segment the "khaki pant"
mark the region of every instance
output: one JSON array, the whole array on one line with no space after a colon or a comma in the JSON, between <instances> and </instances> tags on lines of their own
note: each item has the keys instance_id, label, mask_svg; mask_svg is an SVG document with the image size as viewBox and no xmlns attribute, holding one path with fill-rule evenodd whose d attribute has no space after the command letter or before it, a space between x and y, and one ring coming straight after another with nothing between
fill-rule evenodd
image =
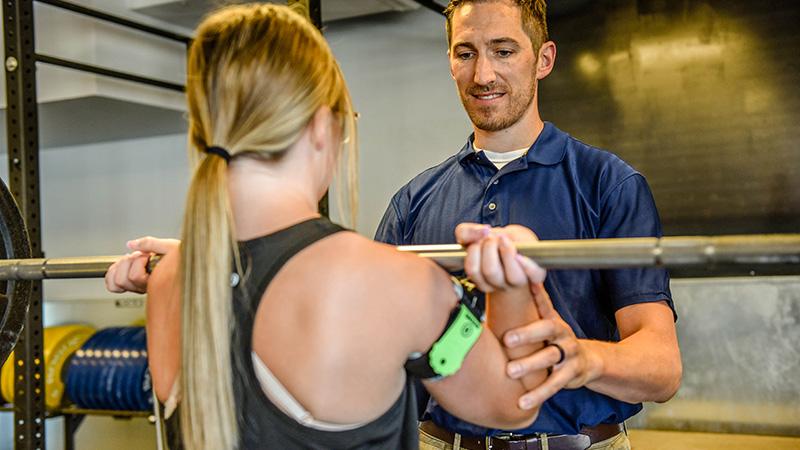
<instances>
[{"instance_id":1,"label":"khaki pant","mask_svg":"<svg viewBox=\"0 0 800 450\"><path fill-rule=\"evenodd\" d=\"M625 433L621 433L616 436L610 438L606 440L591 445L588 450L631 450L630 443L628 437ZM419 429L420 450L461 450L460 445L457 449L452 443L447 443L432 436Z\"/></svg>"}]
</instances>

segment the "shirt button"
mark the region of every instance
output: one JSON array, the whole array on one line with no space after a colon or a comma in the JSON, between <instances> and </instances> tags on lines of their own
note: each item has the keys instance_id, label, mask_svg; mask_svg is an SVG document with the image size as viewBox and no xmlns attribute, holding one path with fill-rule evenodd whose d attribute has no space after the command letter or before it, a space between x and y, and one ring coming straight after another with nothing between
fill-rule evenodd
<instances>
[{"instance_id":1,"label":"shirt button","mask_svg":"<svg viewBox=\"0 0 800 450\"><path fill-rule=\"evenodd\" d=\"M495 180L494 180L492 184L495 185L499 184L499 179Z\"/></svg>"},{"instance_id":2,"label":"shirt button","mask_svg":"<svg viewBox=\"0 0 800 450\"><path fill-rule=\"evenodd\" d=\"M494 202L492 202L488 204L488 208L491 212L492 211L496 210L497 206Z\"/></svg>"}]
</instances>

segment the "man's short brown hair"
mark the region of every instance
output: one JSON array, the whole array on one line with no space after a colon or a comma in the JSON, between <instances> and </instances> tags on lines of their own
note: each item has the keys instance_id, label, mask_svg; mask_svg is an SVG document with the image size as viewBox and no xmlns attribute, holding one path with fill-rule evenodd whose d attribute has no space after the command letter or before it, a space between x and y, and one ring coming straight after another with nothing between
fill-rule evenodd
<instances>
[{"instance_id":1,"label":"man's short brown hair","mask_svg":"<svg viewBox=\"0 0 800 450\"><path fill-rule=\"evenodd\" d=\"M533 46L534 52L537 52L543 43L549 40L546 17L546 0L450 0L448 5L444 12L446 16L446 27L448 40L448 44L451 44L452 34L452 19L456 9L468 3L483 3L493 1L508 1L520 8L523 29L529 37Z\"/></svg>"}]
</instances>

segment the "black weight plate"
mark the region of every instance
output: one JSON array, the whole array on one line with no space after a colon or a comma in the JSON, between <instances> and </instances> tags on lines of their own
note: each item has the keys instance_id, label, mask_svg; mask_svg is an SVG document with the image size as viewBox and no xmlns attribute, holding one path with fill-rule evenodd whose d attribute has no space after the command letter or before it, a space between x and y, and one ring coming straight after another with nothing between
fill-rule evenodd
<instances>
[{"instance_id":1,"label":"black weight plate","mask_svg":"<svg viewBox=\"0 0 800 450\"><path fill-rule=\"evenodd\" d=\"M25 321L28 312L32 287L32 281L0 281L0 361L5 361L17 342ZM0 259L26 259L31 257L30 245L27 231L23 218L12 195L4 183L0 180Z\"/></svg>"}]
</instances>

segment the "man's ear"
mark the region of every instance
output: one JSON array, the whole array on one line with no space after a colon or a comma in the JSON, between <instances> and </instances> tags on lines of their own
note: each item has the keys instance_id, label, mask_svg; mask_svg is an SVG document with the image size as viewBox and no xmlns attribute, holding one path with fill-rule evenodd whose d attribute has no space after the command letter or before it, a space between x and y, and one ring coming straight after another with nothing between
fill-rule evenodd
<instances>
[{"instance_id":1,"label":"man's ear","mask_svg":"<svg viewBox=\"0 0 800 450\"><path fill-rule=\"evenodd\" d=\"M537 61L536 74L537 81L543 79L551 73L554 67L557 52L556 45L553 41L547 41L540 47Z\"/></svg>"}]
</instances>

